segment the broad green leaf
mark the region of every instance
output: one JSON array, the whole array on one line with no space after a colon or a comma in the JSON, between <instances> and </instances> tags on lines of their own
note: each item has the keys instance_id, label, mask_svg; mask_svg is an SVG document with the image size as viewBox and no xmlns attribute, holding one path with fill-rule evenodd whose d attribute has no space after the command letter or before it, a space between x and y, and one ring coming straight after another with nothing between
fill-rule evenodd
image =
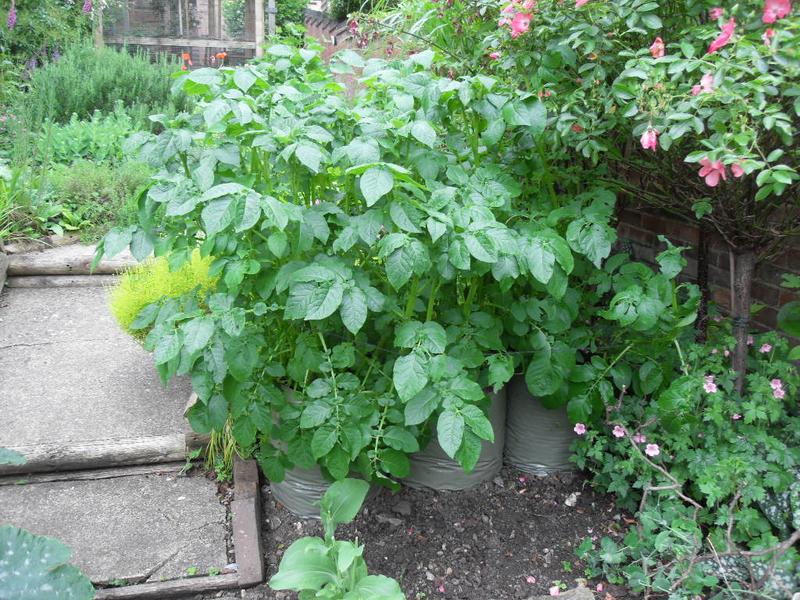
<instances>
[{"instance_id":1,"label":"broad green leaf","mask_svg":"<svg viewBox=\"0 0 800 600\"><path fill-rule=\"evenodd\" d=\"M367 317L367 298L363 291L359 288L354 286L348 289L344 292L341 305L339 310L342 321L346 328L354 335L363 327Z\"/></svg>"},{"instance_id":2,"label":"broad green leaf","mask_svg":"<svg viewBox=\"0 0 800 600\"><path fill-rule=\"evenodd\" d=\"M350 478L335 482L331 485L323 496L321 502L321 508L334 525L349 523L356 517L364 501L369 490L369 485L366 481Z\"/></svg>"},{"instance_id":3,"label":"broad green leaf","mask_svg":"<svg viewBox=\"0 0 800 600\"><path fill-rule=\"evenodd\" d=\"M176 332L171 332L161 336L156 344L154 354L154 360L156 365L161 365L166 363L178 356L181 350L181 340L180 335Z\"/></svg>"},{"instance_id":4,"label":"broad green leaf","mask_svg":"<svg viewBox=\"0 0 800 600\"><path fill-rule=\"evenodd\" d=\"M206 316L202 317L198 317L187 322L182 327L184 338L184 347L188 353L192 354L204 348L208 343L213 335L215 328L214 322L212 318Z\"/></svg>"},{"instance_id":5,"label":"broad green leaf","mask_svg":"<svg viewBox=\"0 0 800 600\"><path fill-rule=\"evenodd\" d=\"M234 81L238 88L246 93L252 86L257 81L257 77L247 68L237 68L234 72Z\"/></svg>"},{"instance_id":6,"label":"broad green leaf","mask_svg":"<svg viewBox=\"0 0 800 600\"><path fill-rule=\"evenodd\" d=\"M487 263L495 263L498 259L498 253L496 245L489 235L483 232L478 232L475 234L466 234L464 238L464 242L470 254L478 260Z\"/></svg>"},{"instance_id":7,"label":"broad green leaf","mask_svg":"<svg viewBox=\"0 0 800 600\"><path fill-rule=\"evenodd\" d=\"M362 556L364 547L349 541L337 540L334 546L334 550L336 555L337 567L340 573L344 573L351 565L355 558Z\"/></svg>"},{"instance_id":8,"label":"broad green leaf","mask_svg":"<svg viewBox=\"0 0 800 600\"><path fill-rule=\"evenodd\" d=\"M494 391L498 391L510 380L514 373L514 366L513 357L506 355L492 355L488 360L488 382L492 387Z\"/></svg>"},{"instance_id":9,"label":"broad green leaf","mask_svg":"<svg viewBox=\"0 0 800 600\"><path fill-rule=\"evenodd\" d=\"M317 401L306 406L302 413L299 426L304 429L316 427L323 424L328 418L332 412L332 408L328 403Z\"/></svg>"},{"instance_id":10,"label":"broad green leaf","mask_svg":"<svg viewBox=\"0 0 800 600\"><path fill-rule=\"evenodd\" d=\"M405 425L416 425L421 423L430 417L439 404L439 398L433 390L429 388L423 390L411 399L406 405L404 411Z\"/></svg>"},{"instance_id":11,"label":"broad green leaf","mask_svg":"<svg viewBox=\"0 0 800 600\"><path fill-rule=\"evenodd\" d=\"M325 425L316 430L312 436L311 445L311 452L317 460L331 451L336 443L338 435L335 425Z\"/></svg>"},{"instance_id":12,"label":"broad green leaf","mask_svg":"<svg viewBox=\"0 0 800 600\"><path fill-rule=\"evenodd\" d=\"M322 539L314 537L305 537L294 542L286 551L281 560L278 571L269 581L269 586L274 590L318 590L327 584L335 582L338 576L335 562Z\"/></svg>"},{"instance_id":13,"label":"broad green leaf","mask_svg":"<svg viewBox=\"0 0 800 600\"><path fill-rule=\"evenodd\" d=\"M394 580L382 575L368 575L358 581L353 591L357 593L364 600L405 600L405 596L402 591L398 583Z\"/></svg>"},{"instance_id":14,"label":"broad green leaf","mask_svg":"<svg viewBox=\"0 0 800 600\"><path fill-rule=\"evenodd\" d=\"M440 415L437 422L437 438L440 445L447 455L454 459L463 439L465 428L465 420L463 416L450 410L445 410Z\"/></svg>"},{"instance_id":15,"label":"broad green leaf","mask_svg":"<svg viewBox=\"0 0 800 600\"><path fill-rule=\"evenodd\" d=\"M420 142L425 145L432 148L435 146L437 139L437 135L431 124L427 121L413 121L411 128L411 135Z\"/></svg>"},{"instance_id":16,"label":"broad green leaf","mask_svg":"<svg viewBox=\"0 0 800 600\"><path fill-rule=\"evenodd\" d=\"M380 452L381 463L384 470L396 478L403 478L408 476L410 472L410 462L407 455L403 452L391 448L387 448Z\"/></svg>"},{"instance_id":17,"label":"broad green leaf","mask_svg":"<svg viewBox=\"0 0 800 600\"><path fill-rule=\"evenodd\" d=\"M551 249L549 243L543 239L538 237L530 239L527 243L523 243L523 251L526 262L531 273L536 279L542 283L547 284L553 275L553 270L555 262L555 255Z\"/></svg>"},{"instance_id":18,"label":"broad green leaf","mask_svg":"<svg viewBox=\"0 0 800 600\"><path fill-rule=\"evenodd\" d=\"M315 173L319 172L321 164L324 158L321 148L315 144L307 142L300 142L295 149L294 154L298 161Z\"/></svg>"},{"instance_id":19,"label":"broad green leaf","mask_svg":"<svg viewBox=\"0 0 800 600\"><path fill-rule=\"evenodd\" d=\"M392 425L385 430L382 439L384 444L390 447L403 452L410 453L419 451L419 445L415 436L411 434L408 430L398 426Z\"/></svg>"},{"instance_id":20,"label":"broad green leaf","mask_svg":"<svg viewBox=\"0 0 800 600\"><path fill-rule=\"evenodd\" d=\"M209 401L208 405L209 421L212 428L217 431L223 431L228 417L228 402L222 394L215 394Z\"/></svg>"},{"instance_id":21,"label":"broad green leaf","mask_svg":"<svg viewBox=\"0 0 800 600\"><path fill-rule=\"evenodd\" d=\"M642 390L642 393L648 395L655 391L661 385L663 378L663 373L661 367L654 362L648 360L647 362L643 363L639 369L639 376Z\"/></svg>"},{"instance_id":22,"label":"broad green leaf","mask_svg":"<svg viewBox=\"0 0 800 600\"><path fill-rule=\"evenodd\" d=\"M546 126L547 116L547 111L541 101L536 100L527 102L517 101L508 103L504 106L502 111L503 117L508 125L529 127L532 135L540 135L544 130Z\"/></svg>"},{"instance_id":23,"label":"broad green leaf","mask_svg":"<svg viewBox=\"0 0 800 600\"><path fill-rule=\"evenodd\" d=\"M389 170L377 167L372 167L361 175L359 186L362 193L368 206L372 206L382 197L390 192L394 186L394 176Z\"/></svg>"},{"instance_id":24,"label":"broad green leaf","mask_svg":"<svg viewBox=\"0 0 800 600\"><path fill-rule=\"evenodd\" d=\"M407 355L399 357L395 362L393 373L393 381L395 389L400 399L406 402L418 394L426 385L428 381L428 377L425 370L424 359L418 354L413 352Z\"/></svg>"},{"instance_id":25,"label":"broad green leaf","mask_svg":"<svg viewBox=\"0 0 800 600\"><path fill-rule=\"evenodd\" d=\"M471 472L474 468L479 460L482 449L482 444L480 439L471 430L465 430L464 434L464 438L461 446L456 454L455 459L459 462L466 473Z\"/></svg>"},{"instance_id":26,"label":"broad green leaf","mask_svg":"<svg viewBox=\"0 0 800 600\"><path fill-rule=\"evenodd\" d=\"M233 198L229 196L226 196L210 201L204 208L201 215L206 235L210 237L223 230L230 225L233 220L234 215L233 206Z\"/></svg>"},{"instance_id":27,"label":"broad green leaf","mask_svg":"<svg viewBox=\"0 0 800 600\"><path fill-rule=\"evenodd\" d=\"M344 287L340 281L335 281L329 284L321 284L315 287L309 298L307 312L305 316L305 320L322 320L332 315L339 307L343 303Z\"/></svg>"},{"instance_id":28,"label":"broad green leaf","mask_svg":"<svg viewBox=\"0 0 800 600\"><path fill-rule=\"evenodd\" d=\"M793 337L800 337L800 301L794 301L786 303L782 306L778 314L777 319L778 327Z\"/></svg>"},{"instance_id":29,"label":"broad green leaf","mask_svg":"<svg viewBox=\"0 0 800 600\"><path fill-rule=\"evenodd\" d=\"M89 600L95 597L95 591L90 581L77 567L67 564L71 555L69 548L57 539L34 535L22 529L9 525L1 525L0 530L0 596L5 599L14 600L42 599L65 600Z\"/></svg>"},{"instance_id":30,"label":"broad green leaf","mask_svg":"<svg viewBox=\"0 0 800 600\"><path fill-rule=\"evenodd\" d=\"M478 406L466 404L459 410L469 428L480 438L494 443L494 432L491 423L482 410Z\"/></svg>"},{"instance_id":31,"label":"broad green leaf","mask_svg":"<svg viewBox=\"0 0 800 600\"><path fill-rule=\"evenodd\" d=\"M107 233L103 241L104 256L107 258L113 258L130 245L132 238L133 230L129 227L115 227Z\"/></svg>"}]
</instances>

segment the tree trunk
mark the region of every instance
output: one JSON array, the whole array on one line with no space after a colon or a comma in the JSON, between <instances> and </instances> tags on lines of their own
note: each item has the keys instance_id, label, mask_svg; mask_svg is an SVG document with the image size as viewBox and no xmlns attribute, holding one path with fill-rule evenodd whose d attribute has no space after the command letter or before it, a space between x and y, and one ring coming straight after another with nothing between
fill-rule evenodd
<instances>
[{"instance_id":1,"label":"tree trunk","mask_svg":"<svg viewBox=\"0 0 800 600\"><path fill-rule=\"evenodd\" d=\"M732 310L733 332L736 342L736 346L734 354L733 366L737 373L736 389L739 394L743 393L747 364L748 347L747 342L750 330L749 324L752 287L756 263L756 252L752 249L744 249L735 255L734 297L732 299Z\"/></svg>"}]
</instances>

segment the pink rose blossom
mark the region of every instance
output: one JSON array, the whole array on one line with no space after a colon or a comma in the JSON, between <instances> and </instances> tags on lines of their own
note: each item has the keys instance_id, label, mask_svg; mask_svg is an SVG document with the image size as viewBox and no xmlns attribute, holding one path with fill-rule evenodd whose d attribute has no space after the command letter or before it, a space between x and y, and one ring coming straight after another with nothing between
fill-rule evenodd
<instances>
[{"instance_id":1,"label":"pink rose blossom","mask_svg":"<svg viewBox=\"0 0 800 600\"><path fill-rule=\"evenodd\" d=\"M776 378L771 380L770 385L773 390L782 389L783 385L781 380Z\"/></svg>"},{"instance_id":2,"label":"pink rose blossom","mask_svg":"<svg viewBox=\"0 0 800 600\"><path fill-rule=\"evenodd\" d=\"M532 15L528 13L516 13L511 22L511 32L512 38L516 38L528 31Z\"/></svg>"},{"instance_id":3,"label":"pink rose blossom","mask_svg":"<svg viewBox=\"0 0 800 600\"><path fill-rule=\"evenodd\" d=\"M740 414L736 413L734 413L731 417L732 420L739 420L742 418Z\"/></svg>"},{"instance_id":4,"label":"pink rose blossom","mask_svg":"<svg viewBox=\"0 0 800 600\"><path fill-rule=\"evenodd\" d=\"M647 437L641 434L642 433L638 433L633 436L633 441L637 444L641 444L646 442Z\"/></svg>"},{"instance_id":5,"label":"pink rose blossom","mask_svg":"<svg viewBox=\"0 0 800 600\"><path fill-rule=\"evenodd\" d=\"M653 43L649 48L650 53L652 57L657 59L665 56L665 45L661 37L656 37Z\"/></svg>"},{"instance_id":6,"label":"pink rose blossom","mask_svg":"<svg viewBox=\"0 0 800 600\"><path fill-rule=\"evenodd\" d=\"M656 444L647 444L646 449L645 447L645 452L648 456L653 457L657 456L660 454L660 450L658 445Z\"/></svg>"},{"instance_id":7,"label":"pink rose blossom","mask_svg":"<svg viewBox=\"0 0 800 600\"><path fill-rule=\"evenodd\" d=\"M577 423L574 427L574 432L578 435L584 435L586 432L586 426L582 423Z\"/></svg>"},{"instance_id":8,"label":"pink rose blossom","mask_svg":"<svg viewBox=\"0 0 800 600\"><path fill-rule=\"evenodd\" d=\"M651 127L648 127L646 131L642 135L640 140L642 147L646 150L651 150L655 151L658 146L658 138L659 132Z\"/></svg>"},{"instance_id":9,"label":"pink rose blossom","mask_svg":"<svg viewBox=\"0 0 800 600\"><path fill-rule=\"evenodd\" d=\"M740 162L735 162L731 167L731 171L734 177L737 178L744 176L745 172Z\"/></svg>"},{"instance_id":10,"label":"pink rose blossom","mask_svg":"<svg viewBox=\"0 0 800 600\"><path fill-rule=\"evenodd\" d=\"M703 387L706 393L712 394L717 392L718 390L717 386L714 381L714 375L709 375L704 378L704 382Z\"/></svg>"},{"instance_id":11,"label":"pink rose blossom","mask_svg":"<svg viewBox=\"0 0 800 600\"><path fill-rule=\"evenodd\" d=\"M771 352L772 348L771 344L765 343L759 348L759 353L767 353Z\"/></svg>"},{"instance_id":12,"label":"pink rose blossom","mask_svg":"<svg viewBox=\"0 0 800 600\"><path fill-rule=\"evenodd\" d=\"M771 40L775 35L775 31L771 28L767 28L761 37L765 46L771 46Z\"/></svg>"},{"instance_id":13,"label":"pink rose blossom","mask_svg":"<svg viewBox=\"0 0 800 600\"><path fill-rule=\"evenodd\" d=\"M560 588L557 586L553 586L549 588L549 594L552 596L558 596L560 593Z\"/></svg>"},{"instance_id":14,"label":"pink rose blossom","mask_svg":"<svg viewBox=\"0 0 800 600\"><path fill-rule=\"evenodd\" d=\"M626 432L625 428L619 425L616 425L613 429L612 434L613 432L614 437L619 438L625 437L626 433Z\"/></svg>"},{"instance_id":15,"label":"pink rose blossom","mask_svg":"<svg viewBox=\"0 0 800 600\"><path fill-rule=\"evenodd\" d=\"M721 19L724 15L724 9L721 7L714 7L709 10L709 15L711 19L716 20Z\"/></svg>"},{"instance_id":16,"label":"pink rose blossom","mask_svg":"<svg viewBox=\"0 0 800 600\"><path fill-rule=\"evenodd\" d=\"M497 60L499 59L501 55L500 52L495 51L495 52L490 53L489 56L492 60Z\"/></svg>"},{"instance_id":17,"label":"pink rose blossom","mask_svg":"<svg viewBox=\"0 0 800 600\"><path fill-rule=\"evenodd\" d=\"M714 81L714 76L710 73L706 73L701 79L700 84L692 86L692 95L696 96L702 93L710 93L714 91L713 83Z\"/></svg>"},{"instance_id":18,"label":"pink rose blossom","mask_svg":"<svg viewBox=\"0 0 800 600\"><path fill-rule=\"evenodd\" d=\"M785 390L782 388L778 389L773 390L773 394L774 398L779 399L783 399L785 396Z\"/></svg>"},{"instance_id":19,"label":"pink rose blossom","mask_svg":"<svg viewBox=\"0 0 800 600\"><path fill-rule=\"evenodd\" d=\"M576 9L580 8L589 2L589 0L576 0L575 7Z\"/></svg>"},{"instance_id":20,"label":"pink rose blossom","mask_svg":"<svg viewBox=\"0 0 800 600\"><path fill-rule=\"evenodd\" d=\"M724 26L723 24L720 35L711 43L707 52L709 55L714 53L726 45L730 40L735 30L736 24L735 20L732 16Z\"/></svg>"},{"instance_id":21,"label":"pink rose blossom","mask_svg":"<svg viewBox=\"0 0 800 600\"><path fill-rule=\"evenodd\" d=\"M702 167L698 174L699 176L704 178L706 184L710 187L716 187L721 179L726 181L727 177L725 167L719 159L713 163L706 157L705 157L699 161Z\"/></svg>"},{"instance_id":22,"label":"pink rose blossom","mask_svg":"<svg viewBox=\"0 0 800 600\"><path fill-rule=\"evenodd\" d=\"M773 23L778 19L786 17L791 11L791 0L765 0L762 18L763 23Z\"/></svg>"}]
</instances>

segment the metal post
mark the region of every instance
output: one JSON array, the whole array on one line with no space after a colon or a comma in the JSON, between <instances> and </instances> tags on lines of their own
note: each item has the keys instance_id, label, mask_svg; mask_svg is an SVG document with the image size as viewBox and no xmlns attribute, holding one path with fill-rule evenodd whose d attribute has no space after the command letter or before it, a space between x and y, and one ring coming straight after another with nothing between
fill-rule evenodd
<instances>
[{"instance_id":1,"label":"metal post","mask_svg":"<svg viewBox=\"0 0 800 600\"><path fill-rule=\"evenodd\" d=\"M254 22L255 54L256 57L262 57L264 53L264 43L265 39L264 34L264 0L254 0ZM268 0L271 2L275 0Z\"/></svg>"}]
</instances>

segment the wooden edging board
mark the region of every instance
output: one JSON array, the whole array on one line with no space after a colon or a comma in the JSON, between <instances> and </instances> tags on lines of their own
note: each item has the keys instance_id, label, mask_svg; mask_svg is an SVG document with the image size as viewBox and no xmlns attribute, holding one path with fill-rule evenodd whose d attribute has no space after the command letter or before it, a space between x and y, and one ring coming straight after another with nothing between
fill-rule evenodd
<instances>
[{"instance_id":1,"label":"wooden edging board","mask_svg":"<svg viewBox=\"0 0 800 600\"><path fill-rule=\"evenodd\" d=\"M249 587L263 582L265 573L261 533L261 518L259 474L255 460L242 460L237 457L234 464L233 474L234 484L234 499L231 504L234 553L238 567L237 573L214 576L207 576L161 582L146 583L120 587L97 589L95 600L159 600L163 598L173 598L202 593Z\"/></svg>"},{"instance_id":2,"label":"wooden edging board","mask_svg":"<svg viewBox=\"0 0 800 600\"><path fill-rule=\"evenodd\" d=\"M6 274L8 263L8 258L6 254L0 252L0 291L1 293L6 281Z\"/></svg>"}]
</instances>

